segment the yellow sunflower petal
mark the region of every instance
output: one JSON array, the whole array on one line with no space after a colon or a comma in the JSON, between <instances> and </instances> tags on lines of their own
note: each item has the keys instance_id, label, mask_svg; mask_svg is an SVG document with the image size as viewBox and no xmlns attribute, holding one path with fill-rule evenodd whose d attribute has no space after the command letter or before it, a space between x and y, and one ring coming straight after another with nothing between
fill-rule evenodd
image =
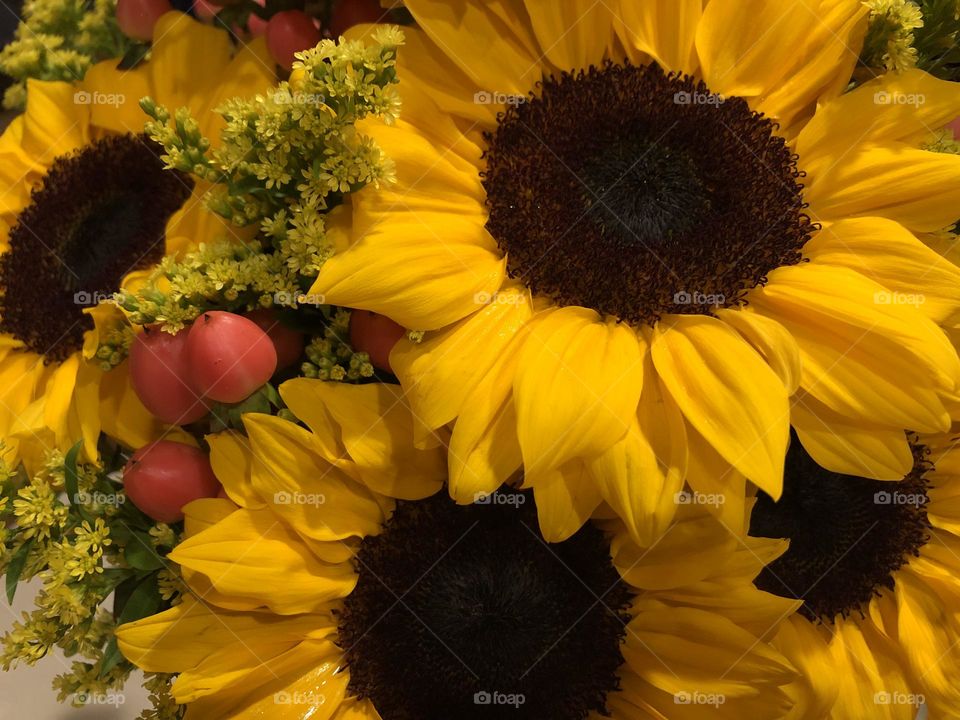
<instances>
[{"instance_id":1,"label":"yellow sunflower petal","mask_svg":"<svg viewBox=\"0 0 960 720\"><path fill-rule=\"evenodd\" d=\"M158 18L155 28L150 60L132 71L141 71L147 75L154 99L170 106L171 111L179 106L204 107L225 76L233 52L229 34L221 29L204 24L181 12L171 11Z\"/></svg>"},{"instance_id":2,"label":"yellow sunflower petal","mask_svg":"<svg viewBox=\"0 0 960 720\"><path fill-rule=\"evenodd\" d=\"M189 538L212 527L232 514L237 510L237 506L230 500L218 498L202 498L191 502L183 507L184 517L184 537Z\"/></svg>"},{"instance_id":3,"label":"yellow sunflower petal","mask_svg":"<svg viewBox=\"0 0 960 720\"><path fill-rule=\"evenodd\" d=\"M960 156L919 150L904 144L892 143L887 145L857 148L845 154L842 162L833 163L808 180L804 193L814 219L826 221L861 216L875 216L891 219L916 232L931 232L938 231L956 222L955 208L960 202Z\"/></svg>"},{"instance_id":4,"label":"yellow sunflower petal","mask_svg":"<svg viewBox=\"0 0 960 720\"><path fill-rule=\"evenodd\" d=\"M476 101L488 96L476 96L475 83L460 68L450 62L442 47L438 46L422 31L414 27L404 27L405 42L397 60L400 93L404 104L403 116L425 131L429 123L423 122L431 106L457 117L466 118L471 124L476 123L481 130L495 129L497 113L502 109L502 105Z\"/></svg>"},{"instance_id":5,"label":"yellow sunflower petal","mask_svg":"<svg viewBox=\"0 0 960 720\"><path fill-rule=\"evenodd\" d=\"M253 464L252 448L246 436L238 432L229 431L209 435L205 438L210 447L210 461L214 472L230 499L242 508L255 509L264 507L265 503L257 494L252 482Z\"/></svg>"},{"instance_id":6,"label":"yellow sunflower petal","mask_svg":"<svg viewBox=\"0 0 960 720\"><path fill-rule=\"evenodd\" d=\"M955 610L944 606L942 599L910 571L897 573L895 588L898 627L897 631L901 646L914 675L922 679L925 690L938 696L941 702L947 702L950 707L956 708L960 699L960 691L956 687L953 674L960 656L955 633L957 624Z\"/></svg>"},{"instance_id":7,"label":"yellow sunflower petal","mask_svg":"<svg viewBox=\"0 0 960 720\"><path fill-rule=\"evenodd\" d=\"M786 126L805 110L812 107L821 94L839 92L849 79L858 55L856 49L862 40L868 9L860 3L847 0L785 0L778 2L763 0L712 0L705 8L697 30L696 43L705 81L712 91L728 96L735 95L751 99L753 105Z\"/></svg>"},{"instance_id":8,"label":"yellow sunflower petal","mask_svg":"<svg viewBox=\"0 0 960 720\"><path fill-rule=\"evenodd\" d=\"M634 587L644 590L657 591L688 586L709 576L728 559L736 547L736 539L731 533L722 528L713 517L697 508L696 512L680 517L655 544L649 547L638 546L626 533L616 534L611 544L611 555L624 580Z\"/></svg>"},{"instance_id":9,"label":"yellow sunflower petal","mask_svg":"<svg viewBox=\"0 0 960 720\"><path fill-rule=\"evenodd\" d=\"M792 708L785 720L812 720L830 717L829 712L835 701L839 691L835 670L831 664L828 647L817 627L798 614L785 619L771 642L800 672L800 677L785 689L792 699Z\"/></svg>"},{"instance_id":10,"label":"yellow sunflower petal","mask_svg":"<svg viewBox=\"0 0 960 720\"><path fill-rule=\"evenodd\" d=\"M643 364L637 337L627 326L611 321L603 322L594 311L576 307L566 307L557 310L539 322L525 339L514 384L519 436L527 479L535 483L539 475L549 473L573 459L600 454L625 436L635 414L643 382Z\"/></svg>"},{"instance_id":11,"label":"yellow sunflower petal","mask_svg":"<svg viewBox=\"0 0 960 720\"><path fill-rule=\"evenodd\" d=\"M522 341L522 335L518 334L512 346L506 346L494 365L462 403L469 411L457 418L450 440L448 458L450 495L456 502L464 504L475 502L478 495L493 492L521 467L522 457L517 428L517 417L513 394L513 386L519 354L515 351L516 343Z\"/></svg>"},{"instance_id":12,"label":"yellow sunflower petal","mask_svg":"<svg viewBox=\"0 0 960 720\"><path fill-rule=\"evenodd\" d=\"M231 597L248 601L248 609L266 607L278 614L285 615L322 611L328 602L349 595L356 583L356 574L349 563L331 565L319 561L307 547L271 511L239 509L211 527L185 540L170 553L169 558L183 567L204 574L219 592Z\"/></svg>"},{"instance_id":13,"label":"yellow sunflower petal","mask_svg":"<svg viewBox=\"0 0 960 720\"><path fill-rule=\"evenodd\" d=\"M756 351L721 321L705 316L672 316L662 321L653 334L652 356L657 373L688 421L717 451L724 459L773 497L778 498L782 489L783 465L789 429L787 394L782 382Z\"/></svg>"},{"instance_id":14,"label":"yellow sunflower petal","mask_svg":"<svg viewBox=\"0 0 960 720\"><path fill-rule=\"evenodd\" d=\"M801 387L829 408L842 415L892 427L934 432L945 430L950 421L938 394L940 389L953 391L960 368L956 354L943 332L919 311L905 304L888 303L889 291L850 269L812 263L778 269L770 274L768 285L750 294L752 307L784 325L797 340L802 360Z\"/></svg>"},{"instance_id":15,"label":"yellow sunflower petal","mask_svg":"<svg viewBox=\"0 0 960 720\"><path fill-rule=\"evenodd\" d=\"M361 485L351 480L323 459L312 435L295 424L273 416L250 414L244 416L244 424L249 436L254 456L253 485L260 497L281 517L303 535L321 541L332 541L378 533L384 519L382 507L375 497Z\"/></svg>"},{"instance_id":16,"label":"yellow sunflower petal","mask_svg":"<svg viewBox=\"0 0 960 720\"><path fill-rule=\"evenodd\" d=\"M229 718L233 720L305 720L328 720L333 717L344 717L337 713L346 694L350 675L341 668L341 651L330 641L306 641L280 656L272 659L256 682L236 684L224 692L200 698L187 706L186 720L206 720L210 718Z\"/></svg>"},{"instance_id":17,"label":"yellow sunflower petal","mask_svg":"<svg viewBox=\"0 0 960 720\"><path fill-rule=\"evenodd\" d=\"M428 336L418 344L402 338L390 355L392 369L409 395L415 415L431 430L450 422L459 414L467 397L505 352L507 347L532 317L530 293L522 288L507 288L494 295L481 309L458 323Z\"/></svg>"},{"instance_id":18,"label":"yellow sunflower petal","mask_svg":"<svg viewBox=\"0 0 960 720\"><path fill-rule=\"evenodd\" d=\"M477 238L488 235L483 216L469 217L438 213L422 214L400 213L395 220L378 225L364 238L347 252L334 256L324 264L310 293L321 296L328 303L374 311L386 315L405 327L426 330L435 330L454 322L477 310L477 298L490 297L499 289L505 273L505 260L496 253L481 246L490 242ZM443 232L443 237L436 236L438 230Z\"/></svg>"},{"instance_id":19,"label":"yellow sunflower petal","mask_svg":"<svg viewBox=\"0 0 960 720\"><path fill-rule=\"evenodd\" d=\"M896 649L867 623L861 623L853 618L838 618L834 626L834 636L830 642L830 663L839 686L839 693L830 717L839 720L858 720L865 718L884 720L911 720L915 717L917 708L903 701L911 694L911 689L904 675ZM898 703L891 702L893 697L899 698Z\"/></svg>"},{"instance_id":20,"label":"yellow sunflower petal","mask_svg":"<svg viewBox=\"0 0 960 720\"><path fill-rule=\"evenodd\" d=\"M644 61L644 55L652 58L669 71L680 71L691 74L696 70L699 64L694 45L696 30L703 12L703 0L656 0L640 3L629 0L622 0L614 9L614 24L631 60L636 64Z\"/></svg>"},{"instance_id":21,"label":"yellow sunflower petal","mask_svg":"<svg viewBox=\"0 0 960 720\"><path fill-rule=\"evenodd\" d=\"M960 311L960 268L924 244L899 223L883 218L853 218L829 224L804 245L804 254L814 262L850 268L890 290L889 302L910 302L939 325Z\"/></svg>"},{"instance_id":22,"label":"yellow sunflower petal","mask_svg":"<svg viewBox=\"0 0 960 720\"><path fill-rule=\"evenodd\" d=\"M442 448L419 449L413 445L413 417L399 387L380 383L354 385L299 378L282 384L279 392L295 415L303 407L323 408L331 416L339 431L339 439L365 484L381 494L400 499L421 499L438 491L446 477L446 457ZM327 458L331 463L340 458Z\"/></svg>"},{"instance_id":23,"label":"yellow sunflower petal","mask_svg":"<svg viewBox=\"0 0 960 720\"><path fill-rule=\"evenodd\" d=\"M103 433L117 440L126 447L139 448L159 438L163 432L163 426L143 405L130 384L130 376L129 363L125 362L108 372L103 374L100 383L100 405L98 413Z\"/></svg>"},{"instance_id":24,"label":"yellow sunflower petal","mask_svg":"<svg viewBox=\"0 0 960 720\"><path fill-rule=\"evenodd\" d=\"M592 515L602 500L600 492L583 461L575 459L557 469L539 476L532 484L540 530L543 537L547 542L562 542L577 532Z\"/></svg>"},{"instance_id":25,"label":"yellow sunflower petal","mask_svg":"<svg viewBox=\"0 0 960 720\"><path fill-rule=\"evenodd\" d=\"M125 71L117 68L118 62L116 57L93 65L86 73L81 84L82 92L90 93L90 100L97 100L89 105L91 123L99 130L108 130L115 133L127 133L140 134L144 132L144 125L149 118L139 106L139 100L152 93L146 71L139 68Z\"/></svg>"},{"instance_id":26,"label":"yellow sunflower petal","mask_svg":"<svg viewBox=\"0 0 960 720\"><path fill-rule=\"evenodd\" d=\"M796 677L796 671L780 653L722 615L691 608L661 607L646 606L629 623L623 654L631 670L651 684L673 694L697 692L732 698L749 697L776 692L776 686L792 682ZM720 668L728 670L721 675L715 671Z\"/></svg>"},{"instance_id":27,"label":"yellow sunflower petal","mask_svg":"<svg viewBox=\"0 0 960 720\"><path fill-rule=\"evenodd\" d=\"M888 480L901 480L913 466L913 456L905 432L895 427L891 428L852 420L834 412L811 396L804 394L795 399L791 412L791 421L806 452L821 466L834 472L861 477Z\"/></svg>"},{"instance_id":28,"label":"yellow sunflower petal","mask_svg":"<svg viewBox=\"0 0 960 720\"><path fill-rule=\"evenodd\" d=\"M89 124L89 104L77 102L73 99L77 89L73 84L62 82L51 82L29 79L27 83L28 104L23 119L22 147L24 151L48 167L56 156L66 155L90 141Z\"/></svg>"},{"instance_id":29,"label":"yellow sunflower petal","mask_svg":"<svg viewBox=\"0 0 960 720\"><path fill-rule=\"evenodd\" d=\"M785 328L774 320L744 308L730 308L717 310L717 316L735 330L761 354L771 368L780 378L788 394L792 395L799 386L801 374L800 369L801 364L799 350L795 340Z\"/></svg>"},{"instance_id":30,"label":"yellow sunflower petal","mask_svg":"<svg viewBox=\"0 0 960 720\"><path fill-rule=\"evenodd\" d=\"M309 638L322 639L335 633L335 624L329 614L309 614L286 617L265 613L239 613L214 610L190 596L185 596L182 603L166 611L120 627L117 632L118 643L123 654L139 667L149 672L170 672L181 673L173 690L179 702L189 702L246 679L262 678L271 661Z\"/></svg>"},{"instance_id":31,"label":"yellow sunflower petal","mask_svg":"<svg viewBox=\"0 0 960 720\"><path fill-rule=\"evenodd\" d=\"M492 5L483 0L410 0L405 5L430 38L445 52L447 62L451 61L477 84L476 91L489 91L525 95L542 76L541 52L529 26L529 19L520 3L497 3ZM489 58L497 58L497 63L491 63Z\"/></svg>"},{"instance_id":32,"label":"yellow sunflower petal","mask_svg":"<svg viewBox=\"0 0 960 720\"><path fill-rule=\"evenodd\" d=\"M529 15L534 34L545 55L554 66L569 71L596 65L603 58L613 39L613 34L610 18L610 9L602 3L591 0L569 0L561 4L548 0L524 0L524 4Z\"/></svg>"},{"instance_id":33,"label":"yellow sunflower petal","mask_svg":"<svg viewBox=\"0 0 960 720\"><path fill-rule=\"evenodd\" d=\"M945 125L960 114L960 98L953 83L935 78L924 71L915 68L897 72L887 73L823 105L798 135L796 147L805 169L814 174L824 164L832 164L846 155L852 145L906 140L919 132L928 133Z\"/></svg>"}]
</instances>

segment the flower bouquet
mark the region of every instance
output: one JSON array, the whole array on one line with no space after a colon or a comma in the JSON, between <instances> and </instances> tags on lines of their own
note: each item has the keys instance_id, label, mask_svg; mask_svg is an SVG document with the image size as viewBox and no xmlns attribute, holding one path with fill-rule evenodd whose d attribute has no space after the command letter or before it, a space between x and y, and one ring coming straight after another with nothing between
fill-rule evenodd
<instances>
[{"instance_id":1,"label":"flower bouquet","mask_svg":"<svg viewBox=\"0 0 960 720\"><path fill-rule=\"evenodd\" d=\"M54 655L69 658L53 687L62 702L121 706L125 684L142 680L152 704L140 718L330 720L782 718L786 720L960 719L960 266L960 4L954 0L309 0L26 0L15 36L0 53L9 123L0 141L0 561L9 602L31 582L34 609L6 622L0 652L4 671Z\"/></svg>"}]
</instances>

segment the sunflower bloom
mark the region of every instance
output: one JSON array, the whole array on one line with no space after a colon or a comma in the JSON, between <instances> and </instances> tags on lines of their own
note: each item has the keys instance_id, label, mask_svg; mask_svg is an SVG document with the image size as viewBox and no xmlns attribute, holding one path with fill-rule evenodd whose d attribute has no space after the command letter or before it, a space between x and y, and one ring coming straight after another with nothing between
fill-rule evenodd
<instances>
[{"instance_id":1,"label":"sunflower bloom","mask_svg":"<svg viewBox=\"0 0 960 720\"><path fill-rule=\"evenodd\" d=\"M173 698L187 705L187 718L300 717L350 719L496 717L580 719L605 711L613 718L675 717L677 709L701 712L707 703L735 716L782 717L793 708L807 708L797 670L762 637L800 604L757 589L751 584L764 565L786 550L785 541L735 537L710 515L687 506L655 549L639 548L621 523L589 524L562 544L548 545L540 535L530 493L502 491L464 508L439 491L446 471L442 449L419 450L395 441L413 431L410 413L385 385L348 386L301 378L282 385L281 394L312 430L266 415L245 415L248 438L235 433L211 436L212 463L231 499L200 500L186 507L188 537L172 554L192 592L171 610L122 627L117 634L124 655L149 672L178 672Z\"/></svg>"},{"instance_id":2,"label":"sunflower bloom","mask_svg":"<svg viewBox=\"0 0 960 720\"><path fill-rule=\"evenodd\" d=\"M27 108L0 137L0 252L0 385L0 435L10 453L36 465L48 447L68 447L82 437L87 458L96 458L96 441L101 430L133 447L145 444L162 430L131 392L125 363L106 375L96 351L102 342L122 335L125 319L116 307L96 304L111 297L126 279L134 279L139 271L190 245L230 233L227 225L201 207L204 189L181 174L163 169L158 150L142 136L145 118L137 102L148 94L172 106L188 106L206 125L200 129L215 138L220 118L210 110L230 97L268 87L274 79L262 44L233 51L228 34L202 25L180 13L169 13L159 20L150 60L132 70L119 69L114 59L93 66L80 84L29 81Z\"/></svg>"},{"instance_id":3,"label":"sunflower bloom","mask_svg":"<svg viewBox=\"0 0 960 720\"><path fill-rule=\"evenodd\" d=\"M423 31L410 30L398 64L404 115L394 126L370 130L397 166L398 184L355 196L353 245L324 264L313 290L335 304L378 312L423 335L421 342L400 341L390 361L413 405L420 437L451 424L450 492L460 504L519 477L535 494L545 538L562 541L606 502L624 519L637 542L650 545L671 522L685 480L699 493L725 493L729 502L716 507L723 523L737 524L747 481L779 497L790 424L815 460L834 471L892 480L907 473L913 458L902 428L941 433L948 428L960 370L957 355L937 325L958 309L958 270L914 237L953 225L960 196L960 158L919 150L915 140L960 114L960 98L953 85L916 70L876 79L844 95L863 40L868 9L856 0L583 2L410 0L407 6Z\"/></svg>"}]
</instances>

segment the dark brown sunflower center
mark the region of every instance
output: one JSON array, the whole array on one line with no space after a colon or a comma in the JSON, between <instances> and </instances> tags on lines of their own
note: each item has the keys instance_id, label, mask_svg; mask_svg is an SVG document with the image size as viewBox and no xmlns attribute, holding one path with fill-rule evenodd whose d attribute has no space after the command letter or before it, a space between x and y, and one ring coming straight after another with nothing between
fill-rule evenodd
<instances>
[{"instance_id":1,"label":"dark brown sunflower center","mask_svg":"<svg viewBox=\"0 0 960 720\"><path fill-rule=\"evenodd\" d=\"M28 349L44 356L47 362L62 360L82 347L84 331L91 325L83 309L115 293L123 277L130 271L156 263L163 257L166 220L189 198L194 183L185 175L163 169L157 146L143 136L121 135L105 138L54 162L10 233L10 250L0 258L0 329L22 341Z\"/></svg>"},{"instance_id":2,"label":"dark brown sunflower center","mask_svg":"<svg viewBox=\"0 0 960 720\"><path fill-rule=\"evenodd\" d=\"M580 305L629 322L654 324L663 313L710 313L717 307L740 304L746 291L762 283L773 268L800 262L800 250L813 230L804 208L796 161L771 121L752 111L742 98L722 98L688 76L666 75L658 66L611 65L546 79L528 101L512 105L500 117L497 131L489 136L483 180L489 212L487 227L507 256L509 274L562 305Z\"/></svg>"},{"instance_id":3,"label":"dark brown sunflower center","mask_svg":"<svg viewBox=\"0 0 960 720\"><path fill-rule=\"evenodd\" d=\"M785 597L803 599L801 612L811 620L833 621L836 616L863 611L866 605L882 588L893 588L895 572L910 560L929 539L929 525L926 510L928 484L925 475L932 468L925 445L913 444L914 467L904 479L898 482L881 481L839 474L824 469L809 456L794 433L787 458L783 494L779 503L761 492L752 513L749 533L755 537L786 538L790 540L789 550L768 566L757 578L756 584L760 589Z\"/></svg>"},{"instance_id":4,"label":"dark brown sunflower center","mask_svg":"<svg viewBox=\"0 0 960 720\"><path fill-rule=\"evenodd\" d=\"M365 538L357 557L358 585L346 601L340 620L339 640L349 664L351 692L371 700L384 720L435 720L491 718L578 720L604 708L607 694L618 687L617 671L623 661L619 645L624 635L629 592L612 565L607 541L599 529L588 525L564 543L547 545L540 536L532 495L511 492L493 494L485 505L457 506L443 492L421 502L401 502L380 536Z\"/></svg>"}]
</instances>

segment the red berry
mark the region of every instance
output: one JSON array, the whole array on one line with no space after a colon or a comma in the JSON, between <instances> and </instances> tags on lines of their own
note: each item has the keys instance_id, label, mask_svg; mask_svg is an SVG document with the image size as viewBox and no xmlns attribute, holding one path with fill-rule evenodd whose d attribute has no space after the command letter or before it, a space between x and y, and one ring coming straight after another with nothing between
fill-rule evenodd
<instances>
[{"instance_id":1,"label":"red berry","mask_svg":"<svg viewBox=\"0 0 960 720\"><path fill-rule=\"evenodd\" d=\"M303 354L304 344L304 335L288 327L280 322L273 311L268 309L259 309L247 313L246 317L252 321L265 332L273 343L277 356L277 369L284 369L298 362Z\"/></svg>"},{"instance_id":2,"label":"red berry","mask_svg":"<svg viewBox=\"0 0 960 720\"><path fill-rule=\"evenodd\" d=\"M275 61L284 68L290 68L295 60L294 53L314 47L322 38L320 31L311 16L300 10L287 10L275 14L268 21L265 34L268 50Z\"/></svg>"},{"instance_id":3,"label":"red berry","mask_svg":"<svg viewBox=\"0 0 960 720\"><path fill-rule=\"evenodd\" d=\"M332 36L336 38L343 34L349 28L359 24L368 23L376 23L385 19L386 12L381 6L378 0L341 0L335 5L330 22L330 31Z\"/></svg>"},{"instance_id":4,"label":"red berry","mask_svg":"<svg viewBox=\"0 0 960 720\"><path fill-rule=\"evenodd\" d=\"M354 350L368 353L371 362L375 367L392 373L389 361L390 352L406 332L404 328L386 316L363 310L354 310L351 315L350 328L350 340Z\"/></svg>"},{"instance_id":5,"label":"red berry","mask_svg":"<svg viewBox=\"0 0 960 720\"><path fill-rule=\"evenodd\" d=\"M148 411L167 424L187 424L200 419L208 413L210 407L191 385L186 352L187 328L174 335L164 332L155 326L147 329L135 338L130 350L130 373L132 386L136 394Z\"/></svg>"},{"instance_id":6,"label":"red berry","mask_svg":"<svg viewBox=\"0 0 960 720\"><path fill-rule=\"evenodd\" d=\"M129 37L141 41L151 41L156 23L163 14L172 10L172 6L169 0L118 0L116 10L116 17L120 30Z\"/></svg>"},{"instance_id":7,"label":"red berry","mask_svg":"<svg viewBox=\"0 0 960 720\"><path fill-rule=\"evenodd\" d=\"M212 469L208 456L200 449L181 443L161 440L136 450L123 471L123 481L126 493L134 505L154 520L167 523L176 522L183 519L182 507L195 499L216 497L221 487Z\"/></svg>"},{"instance_id":8,"label":"red berry","mask_svg":"<svg viewBox=\"0 0 960 720\"><path fill-rule=\"evenodd\" d=\"M186 343L191 383L196 391L216 401L227 403L236 403L246 398L270 379L277 367L277 353L271 340L253 321L233 313L221 311L211 311L200 316L191 327Z\"/></svg>"},{"instance_id":9,"label":"red berry","mask_svg":"<svg viewBox=\"0 0 960 720\"><path fill-rule=\"evenodd\" d=\"M194 0L193 5L193 12L198 19L205 21L213 20L213 19L221 9L220 5L212 0Z\"/></svg>"}]
</instances>

